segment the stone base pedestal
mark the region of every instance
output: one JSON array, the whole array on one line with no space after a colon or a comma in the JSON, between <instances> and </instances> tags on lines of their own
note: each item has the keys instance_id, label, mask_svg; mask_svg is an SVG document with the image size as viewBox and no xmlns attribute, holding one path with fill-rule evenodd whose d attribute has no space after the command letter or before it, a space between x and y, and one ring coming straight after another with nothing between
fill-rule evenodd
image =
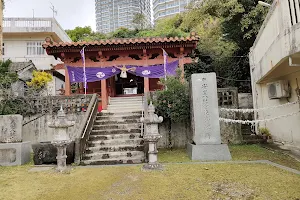
<instances>
[{"instance_id":1,"label":"stone base pedestal","mask_svg":"<svg viewBox=\"0 0 300 200\"><path fill-rule=\"evenodd\" d=\"M146 171L152 171L163 170L163 166L161 164L157 163L150 163L152 164L148 163L144 165L142 169Z\"/></svg>"},{"instance_id":2,"label":"stone base pedestal","mask_svg":"<svg viewBox=\"0 0 300 200\"><path fill-rule=\"evenodd\" d=\"M190 143L187 144L187 149L188 155L192 160L207 161L218 161L231 160L232 158L227 144L223 144L207 145L194 145Z\"/></svg>"},{"instance_id":3,"label":"stone base pedestal","mask_svg":"<svg viewBox=\"0 0 300 200\"><path fill-rule=\"evenodd\" d=\"M30 162L31 143L29 142L23 142L21 143L0 143L0 166L16 166L25 164L29 162Z\"/></svg>"},{"instance_id":4,"label":"stone base pedestal","mask_svg":"<svg viewBox=\"0 0 300 200\"><path fill-rule=\"evenodd\" d=\"M63 172L67 170L67 162L66 164L67 156L66 152L67 146L72 142L69 140L64 140L60 141L55 141L51 143L57 148L57 157L56 155L57 163L57 168L56 170L60 172Z\"/></svg>"}]
</instances>

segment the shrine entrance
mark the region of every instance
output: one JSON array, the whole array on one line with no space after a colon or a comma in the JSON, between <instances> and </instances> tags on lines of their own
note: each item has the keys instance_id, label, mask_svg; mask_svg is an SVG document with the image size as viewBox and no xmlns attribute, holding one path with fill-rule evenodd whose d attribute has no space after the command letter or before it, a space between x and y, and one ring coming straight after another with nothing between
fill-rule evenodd
<instances>
[{"instance_id":1,"label":"shrine entrance","mask_svg":"<svg viewBox=\"0 0 300 200\"><path fill-rule=\"evenodd\" d=\"M133 95L140 95L144 93L144 78L128 73L127 76L127 78L122 78L120 73L114 77L115 79L115 90L116 96Z\"/></svg>"},{"instance_id":2,"label":"shrine entrance","mask_svg":"<svg viewBox=\"0 0 300 200\"><path fill-rule=\"evenodd\" d=\"M129 38L84 42L58 43L52 42L50 37L46 38L45 42L43 46L48 54L60 59L64 63L56 65L53 69L65 75L65 83L64 94L67 96L74 94L72 91L71 84L76 83L80 83L80 88L77 90L81 93L84 92L83 75L83 68L85 63L88 79L88 84L87 93L97 93L101 98L102 107L105 111L107 108L109 97L114 97L126 95L140 95L147 92L162 89L158 79L164 77L164 63L166 63L167 72L174 72L174 67L179 67L182 73L180 77L184 78L184 64L194 62L190 56L193 51L197 46L199 39L193 32L190 36L178 38L151 37L147 38ZM126 78L121 78L120 75L122 66L128 70L136 66L136 71L128 71ZM85 58L84 60L80 52L85 48Z\"/></svg>"}]
</instances>

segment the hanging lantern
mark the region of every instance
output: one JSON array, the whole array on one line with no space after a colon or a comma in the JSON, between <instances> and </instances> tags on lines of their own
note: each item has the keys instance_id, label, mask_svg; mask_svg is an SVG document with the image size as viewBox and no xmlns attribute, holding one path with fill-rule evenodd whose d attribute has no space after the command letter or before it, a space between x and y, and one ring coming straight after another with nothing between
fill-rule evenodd
<instances>
[{"instance_id":1,"label":"hanging lantern","mask_svg":"<svg viewBox=\"0 0 300 200\"><path fill-rule=\"evenodd\" d=\"M124 64L121 68L116 66L116 68L120 69L121 71L120 77L123 78L127 78L127 71L135 71L136 68L135 67L131 68L128 68L128 70Z\"/></svg>"}]
</instances>

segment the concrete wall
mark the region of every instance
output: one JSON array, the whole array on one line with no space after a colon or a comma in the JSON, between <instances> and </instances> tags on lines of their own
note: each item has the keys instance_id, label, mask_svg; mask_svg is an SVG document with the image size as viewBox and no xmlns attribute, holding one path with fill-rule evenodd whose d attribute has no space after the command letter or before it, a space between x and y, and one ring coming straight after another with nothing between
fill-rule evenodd
<instances>
[{"instance_id":1,"label":"concrete wall","mask_svg":"<svg viewBox=\"0 0 300 200\"><path fill-rule=\"evenodd\" d=\"M4 52L3 59L5 60L9 59L14 62L27 62L30 60L32 61L38 70L49 70L53 67L50 65L55 65L58 63L53 56L48 56L45 51L44 54L40 55L27 55L27 42L39 42L43 43L46 37L42 36L34 35L32 36L10 36L4 37L3 41L4 43Z\"/></svg>"},{"instance_id":2,"label":"concrete wall","mask_svg":"<svg viewBox=\"0 0 300 200\"><path fill-rule=\"evenodd\" d=\"M251 93L239 93L238 96L238 107L241 109L253 108L253 97Z\"/></svg>"},{"instance_id":3,"label":"concrete wall","mask_svg":"<svg viewBox=\"0 0 300 200\"><path fill-rule=\"evenodd\" d=\"M169 122L165 121L159 125L159 132L162 136L158 143L158 148L167 148L171 147L176 148L184 148L188 141L192 143L192 132L190 124L182 123L171 123L171 129L169 134ZM237 88L218 88L218 99L219 107L228 108L238 108L240 103L247 108L251 107L251 101L248 101L252 94L238 94ZM242 136L242 128L241 124L227 124L221 121L220 126L221 136L221 140L223 144L241 144L243 139ZM229 113L220 113L220 116L224 118L238 119L243 116L237 114Z\"/></svg>"},{"instance_id":4,"label":"concrete wall","mask_svg":"<svg viewBox=\"0 0 300 200\"><path fill-rule=\"evenodd\" d=\"M59 95L60 93L61 92L57 90L64 88L65 88L65 82L56 77L54 77L55 79L55 91L56 89L55 95Z\"/></svg>"},{"instance_id":5,"label":"concrete wall","mask_svg":"<svg viewBox=\"0 0 300 200\"><path fill-rule=\"evenodd\" d=\"M162 136L158 143L158 148L171 148L169 147L176 148L184 148L189 140L191 140L191 127L189 124L183 123L172 123L171 126L170 135L169 132L169 122L166 122L166 121L159 125L159 132ZM171 140L171 144L170 142Z\"/></svg>"},{"instance_id":6,"label":"concrete wall","mask_svg":"<svg viewBox=\"0 0 300 200\"><path fill-rule=\"evenodd\" d=\"M289 2L293 2L297 0L286 0L284 1L275 1L270 9L268 16L267 16L254 44L250 51L250 58L251 72L255 78L255 82L261 79L273 70L285 60L288 56L292 56L300 51L300 23L292 22L292 18L290 14L290 6ZM297 17L300 18L300 13L297 13ZM299 2L297 5L299 9Z\"/></svg>"},{"instance_id":7,"label":"concrete wall","mask_svg":"<svg viewBox=\"0 0 300 200\"><path fill-rule=\"evenodd\" d=\"M287 117L272 121L268 122L259 123L257 129L260 127L267 127L270 131L275 141L283 142L299 148L300 146L300 113L298 115ZM270 100L268 96L268 89L266 84L260 84L256 85L256 97L257 95L255 107L260 108L274 106L276 106L290 102L298 101L298 98L295 89L297 88L296 77L300 82L300 72L281 77L285 80L289 80L290 85L291 89L291 97L286 99L287 98L281 99L274 99ZM256 119L268 119L300 111L300 103L295 105L289 106L284 108L270 109L256 113Z\"/></svg>"},{"instance_id":8,"label":"concrete wall","mask_svg":"<svg viewBox=\"0 0 300 200\"><path fill-rule=\"evenodd\" d=\"M60 89L61 89L63 85L63 88L65 88L65 82L54 76L51 77L53 77L52 81L47 84L47 94L53 96L59 96L60 94L59 88Z\"/></svg>"},{"instance_id":9,"label":"concrete wall","mask_svg":"<svg viewBox=\"0 0 300 200\"><path fill-rule=\"evenodd\" d=\"M253 108L258 109L273 106L278 106L298 99L295 89L297 89L296 78L300 81L300 27L300 23L296 20L300 18L300 7L296 0L286 0L284 1L274 1L274 2L269 12L253 46L250 51L250 66L253 96ZM270 130L272 135L275 140L284 142L296 147L300 147L300 115L290 117L282 118L269 122L263 122L256 125L256 131L257 133L260 127L266 127ZM279 80L288 80L291 88L291 98L274 99L272 101L268 96L268 89L267 84ZM264 111L256 112L254 116L256 120L268 119L288 114L299 111L299 105L295 105L287 108L275 109L271 109Z\"/></svg>"},{"instance_id":10,"label":"concrete wall","mask_svg":"<svg viewBox=\"0 0 300 200\"><path fill-rule=\"evenodd\" d=\"M185 148L188 141L192 142L192 137L191 126L190 124L182 123L172 123L171 126L171 130L169 135L169 126L168 122L163 122L163 123L159 125L159 132L162 136L158 143L158 148ZM228 125L224 123L220 123L221 129L221 139L223 144L240 144L242 143L241 126L239 125ZM170 142L170 138L171 140L171 145Z\"/></svg>"},{"instance_id":11,"label":"concrete wall","mask_svg":"<svg viewBox=\"0 0 300 200\"><path fill-rule=\"evenodd\" d=\"M54 129L49 128L47 123L52 121L52 116L48 114L46 115L41 117L23 126L23 141L30 141L31 143L32 144L40 142L46 142L51 141L55 138L53 138L54 134ZM68 129L68 134L73 141L74 139L79 137L79 133L77 130L79 129L80 123L83 119L85 113L81 112L73 115L71 114L67 114L68 118L76 121L75 126ZM25 117L24 120L25 123L38 117L39 116L34 116L30 117Z\"/></svg>"}]
</instances>

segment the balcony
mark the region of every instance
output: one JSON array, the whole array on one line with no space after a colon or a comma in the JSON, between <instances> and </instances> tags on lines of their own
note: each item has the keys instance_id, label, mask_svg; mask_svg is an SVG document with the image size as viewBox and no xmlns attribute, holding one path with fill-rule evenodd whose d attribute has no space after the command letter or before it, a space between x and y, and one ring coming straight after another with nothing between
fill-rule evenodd
<instances>
[{"instance_id":1,"label":"balcony","mask_svg":"<svg viewBox=\"0 0 300 200\"><path fill-rule=\"evenodd\" d=\"M286 0L284 1L274 1L273 5L269 8L269 12L260 30L256 40L252 48L251 48L249 57L250 61L252 80L255 83L266 83L278 79L283 76L299 71L300 67L300 16L300 5L298 0Z\"/></svg>"},{"instance_id":2,"label":"balcony","mask_svg":"<svg viewBox=\"0 0 300 200\"><path fill-rule=\"evenodd\" d=\"M7 34L11 35L12 34L22 34L31 33L29 34L36 33L43 33L45 34L54 33L54 40L58 40L55 42L71 42L70 38L65 31L54 18L4 18L3 23L3 31L4 35Z\"/></svg>"}]
</instances>

